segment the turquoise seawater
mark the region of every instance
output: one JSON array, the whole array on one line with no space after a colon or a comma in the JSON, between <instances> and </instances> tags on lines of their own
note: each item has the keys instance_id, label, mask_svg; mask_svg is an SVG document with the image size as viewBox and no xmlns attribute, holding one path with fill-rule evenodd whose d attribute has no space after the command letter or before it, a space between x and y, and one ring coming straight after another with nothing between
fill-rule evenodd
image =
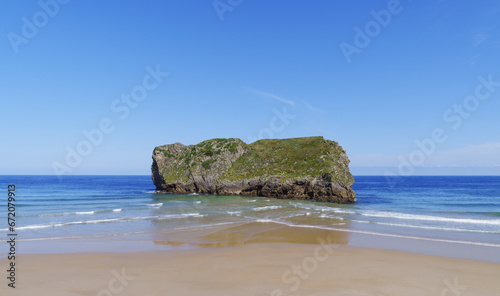
<instances>
[{"instance_id":1,"label":"turquoise seawater","mask_svg":"<svg viewBox=\"0 0 500 296\"><path fill-rule=\"evenodd\" d=\"M357 194L357 204L346 205L253 197L156 194L150 176L67 176L60 178L53 176L0 176L0 195L4 195L4 205L0 207L0 236L4 237L8 234L7 215L7 184L16 184L16 231L20 241L37 241L72 238L110 237L120 235L141 236L145 238L156 233L176 229L186 229L228 224L239 225L254 222L273 222L296 226L334 229L355 233L368 233L384 237L410 237L422 240L437 241L450 241L458 244L487 246L500 249L500 177L461 176L404 177L388 181L384 176L355 176L356 182L353 187Z\"/></svg>"}]
</instances>

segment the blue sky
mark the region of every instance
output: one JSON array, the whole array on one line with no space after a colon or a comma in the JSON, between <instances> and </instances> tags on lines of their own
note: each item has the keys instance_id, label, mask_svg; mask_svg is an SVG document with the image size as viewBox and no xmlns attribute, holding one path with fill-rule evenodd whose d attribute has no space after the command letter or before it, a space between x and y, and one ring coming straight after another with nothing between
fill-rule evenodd
<instances>
[{"instance_id":1,"label":"blue sky","mask_svg":"<svg viewBox=\"0 0 500 296\"><path fill-rule=\"evenodd\" d=\"M367 174L500 174L500 4L496 1L275 1L222 0L218 1L69 1L44 0L38 1L4 1L0 10L1 38L0 96L2 101L0 160L0 174L150 174L151 152L155 146L177 142L192 144L214 137L237 137L248 142L264 137L283 138L319 135L339 142L347 151L354 175Z\"/></svg>"}]
</instances>

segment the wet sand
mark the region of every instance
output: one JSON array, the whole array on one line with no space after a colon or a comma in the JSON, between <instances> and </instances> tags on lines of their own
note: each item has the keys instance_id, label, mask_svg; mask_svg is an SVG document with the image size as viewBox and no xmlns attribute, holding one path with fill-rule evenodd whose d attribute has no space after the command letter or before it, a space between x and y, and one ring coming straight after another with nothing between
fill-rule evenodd
<instances>
[{"instance_id":1,"label":"wet sand","mask_svg":"<svg viewBox=\"0 0 500 296\"><path fill-rule=\"evenodd\" d=\"M376 295L500 295L500 263L466 259L442 257L390 250L348 246L348 233L313 229L300 229L273 224L262 223L207 230L169 232L153 237L154 244L170 246L168 251L141 252L110 252L59 254L22 254L18 256L18 262L16 289L9 288L4 275L0 281L0 295L218 295L357 295L361 296ZM0 259L1 270L6 270L7 259Z\"/></svg>"}]
</instances>

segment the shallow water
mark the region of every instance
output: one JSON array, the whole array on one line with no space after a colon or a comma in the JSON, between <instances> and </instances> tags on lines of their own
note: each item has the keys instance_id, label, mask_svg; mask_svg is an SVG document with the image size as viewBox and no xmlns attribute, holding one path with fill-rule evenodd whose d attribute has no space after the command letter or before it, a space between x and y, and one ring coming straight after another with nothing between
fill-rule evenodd
<instances>
[{"instance_id":1,"label":"shallow water","mask_svg":"<svg viewBox=\"0 0 500 296\"><path fill-rule=\"evenodd\" d=\"M16 231L20 241L35 241L74 238L92 238L128 236L138 239L154 239L165 242L164 233L202 228L225 229L226 235L233 230L235 240L245 234L235 231L242 225L254 225L259 222L362 234L371 234L386 238L408 237L421 240L500 248L500 177L405 177L387 181L385 177L357 176L353 187L357 194L357 204L345 205L292 200L269 199L258 197L155 194L150 176L67 176L60 179L53 176L0 176L0 185L7 197L7 184L16 184ZM8 231L6 205L0 210L0 235L5 236Z\"/></svg>"}]
</instances>

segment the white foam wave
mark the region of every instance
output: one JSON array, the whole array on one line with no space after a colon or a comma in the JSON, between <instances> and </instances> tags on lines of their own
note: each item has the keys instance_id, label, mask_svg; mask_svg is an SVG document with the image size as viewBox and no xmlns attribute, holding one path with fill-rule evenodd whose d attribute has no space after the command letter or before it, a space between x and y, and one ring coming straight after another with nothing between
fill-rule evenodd
<instances>
[{"instance_id":1,"label":"white foam wave","mask_svg":"<svg viewBox=\"0 0 500 296\"><path fill-rule=\"evenodd\" d=\"M123 210L120 208L118 209L106 210L86 211L74 212L56 213L46 214L34 215L32 216L45 217L53 217L62 216L81 215L87 215L106 212L112 211L113 212L119 212Z\"/></svg>"},{"instance_id":2,"label":"white foam wave","mask_svg":"<svg viewBox=\"0 0 500 296\"><path fill-rule=\"evenodd\" d=\"M184 213L182 214L177 214L163 215L159 217L155 217L159 220L177 219L181 218L194 217L203 217L205 216L199 213Z\"/></svg>"},{"instance_id":3,"label":"white foam wave","mask_svg":"<svg viewBox=\"0 0 500 296\"><path fill-rule=\"evenodd\" d=\"M326 206L321 206L308 204L304 204L295 202L290 202L290 205L294 206L295 208L299 208L309 210L311 210L323 212L330 212L346 214L354 214L357 213L353 210L343 208L339 208Z\"/></svg>"},{"instance_id":4,"label":"white foam wave","mask_svg":"<svg viewBox=\"0 0 500 296\"><path fill-rule=\"evenodd\" d=\"M23 226L15 228L18 230L28 230L41 229L57 227L70 226L74 225L91 224L109 223L124 222L147 220L157 219L159 216L148 216L144 217L124 218L102 219L94 220L74 221L63 223L48 224L38 225L40 224ZM8 231L8 229L0 229L0 231ZM189 213L184 215L190 215Z\"/></svg>"},{"instance_id":5,"label":"white foam wave","mask_svg":"<svg viewBox=\"0 0 500 296\"><path fill-rule=\"evenodd\" d=\"M42 229L51 227L55 227L59 225L63 226L61 225L63 224L57 224L53 225L33 225L17 227L17 230L38 229ZM3 228L2 230L4 230Z\"/></svg>"},{"instance_id":6,"label":"white foam wave","mask_svg":"<svg viewBox=\"0 0 500 296\"><path fill-rule=\"evenodd\" d=\"M154 204L146 204L147 206L152 207L159 207L163 206L163 203L156 203Z\"/></svg>"},{"instance_id":7,"label":"white foam wave","mask_svg":"<svg viewBox=\"0 0 500 296\"><path fill-rule=\"evenodd\" d=\"M391 226L399 227L414 228L418 229L437 230L445 231L464 232L484 233L495 234L500 234L500 232L498 231L477 230L471 229L460 228L440 227L430 226L418 225L400 224L394 223L376 222L359 220L351 220L354 222L363 223L367 223L380 225Z\"/></svg>"},{"instance_id":8,"label":"white foam wave","mask_svg":"<svg viewBox=\"0 0 500 296\"><path fill-rule=\"evenodd\" d=\"M232 216L233 215L239 216L241 213L241 211L227 211L228 214Z\"/></svg>"},{"instance_id":9,"label":"white foam wave","mask_svg":"<svg viewBox=\"0 0 500 296\"><path fill-rule=\"evenodd\" d=\"M257 207L252 209L255 211L260 211L269 210L273 210L281 208L281 206L265 206L263 207Z\"/></svg>"},{"instance_id":10,"label":"white foam wave","mask_svg":"<svg viewBox=\"0 0 500 296\"><path fill-rule=\"evenodd\" d=\"M51 217L62 216L79 215L90 214L94 214L98 211L89 211L87 212L74 212L56 213L46 214L34 215L32 216L45 217Z\"/></svg>"},{"instance_id":11,"label":"white foam wave","mask_svg":"<svg viewBox=\"0 0 500 296\"><path fill-rule=\"evenodd\" d=\"M294 207L309 210L314 210L324 212L331 212L343 214L356 214L368 217L383 218L388 218L408 220L442 222L457 223L470 224L487 225L500 226L500 219L485 219L463 218L448 217L440 216L422 215L401 213L397 212L377 211L365 211L359 210L357 211L349 209L315 205L298 203L296 202L289 203Z\"/></svg>"},{"instance_id":12,"label":"white foam wave","mask_svg":"<svg viewBox=\"0 0 500 296\"><path fill-rule=\"evenodd\" d=\"M199 213L186 213L181 215L184 217L203 217L205 216Z\"/></svg>"},{"instance_id":13,"label":"white foam wave","mask_svg":"<svg viewBox=\"0 0 500 296\"><path fill-rule=\"evenodd\" d=\"M405 214L406 213L388 212L367 211L365 212L361 212L360 215L368 217L392 218L397 219L409 220L428 221L434 221L447 222L458 223L475 224L500 226L500 219L483 219L461 218L456 218L436 216L425 215Z\"/></svg>"},{"instance_id":14,"label":"white foam wave","mask_svg":"<svg viewBox=\"0 0 500 296\"><path fill-rule=\"evenodd\" d=\"M96 212L94 211L89 211L85 212L75 212L75 214L80 215L86 215L93 214Z\"/></svg>"},{"instance_id":15,"label":"white foam wave","mask_svg":"<svg viewBox=\"0 0 500 296\"><path fill-rule=\"evenodd\" d=\"M173 215L155 216L135 217L123 218L103 219L93 220L73 221L64 223L46 224L39 225L41 224L23 226L15 228L18 230L32 230L59 227L76 225L89 224L112 223L139 221L148 220L158 220L182 218L193 217L204 217L204 215L197 213L182 213L184 214ZM6 227L0 230L0 232L10 231ZM121 210L120 208L115 210Z\"/></svg>"},{"instance_id":16,"label":"white foam wave","mask_svg":"<svg viewBox=\"0 0 500 296\"><path fill-rule=\"evenodd\" d=\"M276 220L268 219L258 219L256 220L255 221L255 222L264 223L276 223L285 224L287 223L280 222L274 221Z\"/></svg>"},{"instance_id":17,"label":"white foam wave","mask_svg":"<svg viewBox=\"0 0 500 296\"><path fill-rule=\"evenodd\" d=\"M75 225L88 224L109 223L118 221L123 219L101 219L99 220L75 221L64 223L49 224L43 225L32 225L17 227L17 230L26 230L41 229L66 226ZM4 228L0 230L4 231Z\"/></svg>"},{"instance_id":18,"label":"white foam wave","mask_svg":"<svg viewBox=\"0 0 500 296\"><path fill-rule=\"evenodd\" d=\"M343 217L331 216L327 214L322 213L322 214L319 215L319 218L325 218L339 220L344 220L344 218Z\"/></svg>"},{"instance_id":19,"label":"white foam wave","mask_svg":"<svg viewBox=\"0 0 500 296\"><path fill-rule=\"evenodd\" d=\"M299 213L297 214L292 214L288 216L282 218L289 218L300 217L306 215L305 213Z\"/></svg>"}]
</instances>

